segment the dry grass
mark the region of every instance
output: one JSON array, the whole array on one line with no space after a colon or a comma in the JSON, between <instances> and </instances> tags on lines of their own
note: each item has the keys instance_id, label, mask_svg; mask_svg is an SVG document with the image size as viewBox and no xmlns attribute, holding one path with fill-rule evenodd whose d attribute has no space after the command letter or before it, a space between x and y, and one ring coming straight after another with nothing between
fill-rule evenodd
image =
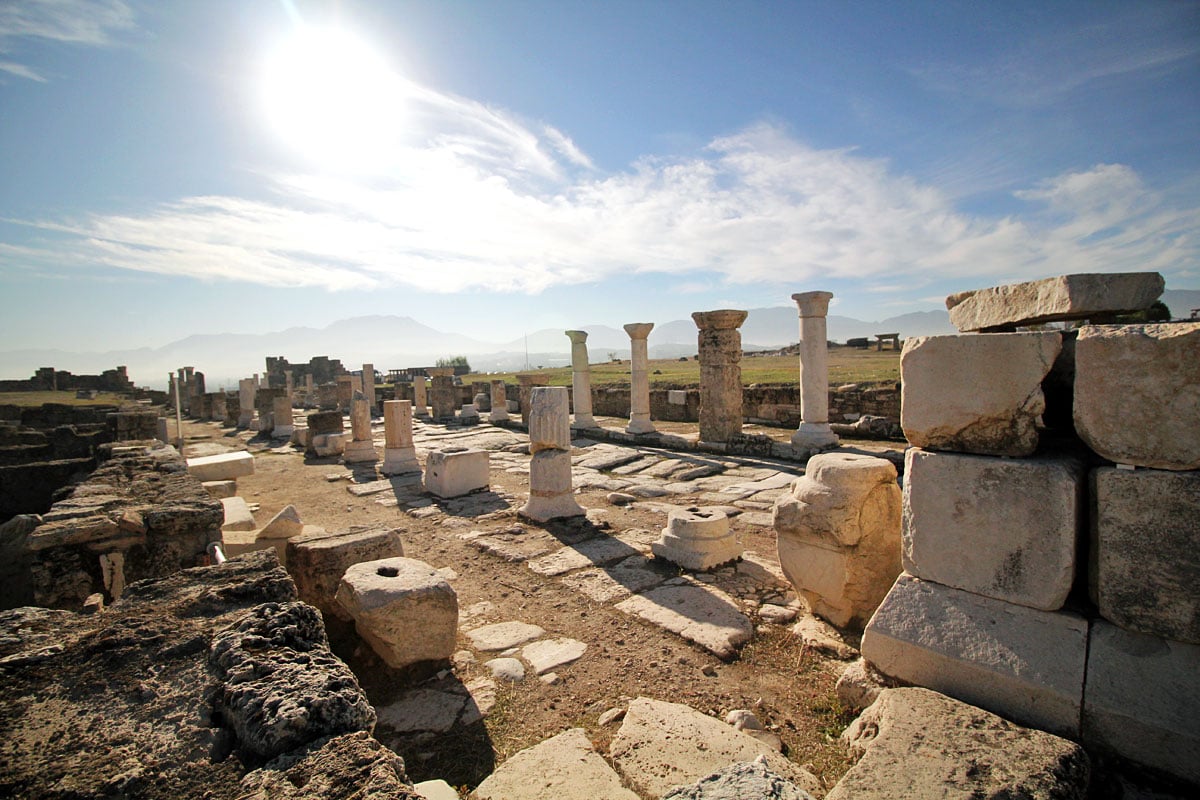
<instances>
[{"instance_id":1,"label":"dry grass","mask_svg":"<svg viewBox=\"0 0 1200 800\"><path fill-rule=\"evenodd\" d=\"M832 386L849 383L899 381L900 352L892 351L854 350L847 348L836 348L829 351L829 381ZM799 382L799 362L797 356L744 356L741 362L743 384L789 384ZM649 363L651 384L678 386L699 385L700 366L697 360L655 359ZM628 385L630 378L630 363L626 361L594 364L590 366L592 386ZM571 386L572 376L570 367L526 371L548 376L550 386ZM473 374L463 377L463 381L502 379L510 383L516 383L515 372L491 374Z\"/></svg>"}]
</instances>

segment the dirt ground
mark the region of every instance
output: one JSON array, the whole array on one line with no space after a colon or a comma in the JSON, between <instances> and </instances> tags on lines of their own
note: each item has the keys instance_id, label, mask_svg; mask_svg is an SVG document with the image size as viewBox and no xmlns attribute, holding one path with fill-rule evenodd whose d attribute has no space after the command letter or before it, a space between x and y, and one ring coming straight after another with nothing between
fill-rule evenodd
<instances>
[{"instance_id":1,"label":"dirt ground","mask_svg":"<svg viewBox=\"0 0 1200 800\"><path fill-rule=\"evenodd\" d=\"M784 741L786 755L815 774L828 789L849 767L837 737L851 719L838 705L833 686L845 664L804 648L788 625L768 624L754 617L757 632L736 658L727 662L669 632L591 599L556 579L537 574L525 565L479 551L460 536L471 531L498 531L519 524L532 534L540 528L565 543L589 524L611 535L636 529L656 534L666 523L666 513L652 504L614 505L603 488L585 488L575 497L591 513L587 521L541 525L517 517L516 510L528 496L528 474L492 463L489 499L458 511L448 502L418 510L385 502L390 495L354 496L347 487L377 479L373 469L350 470L336 458L306 458L302 452L212 423L184 421L185 456L208 454L225 449L247 449L256 454L256 473L238 479L238 494L251 504L260 527L288 504L295 506L304 522L334 531L362 524L400 528L406 555L452 571L460 610L486 601L494 606L479 613L489 622L517 620L541 626L549 633L586 642L584 657L555 671L559 679L550 685L531 675L518 685L497 681L494 707L482 721L441 734L392 735L382 726L375 735L405 758L412 781L441 778L457 787L473 788L502 761L522 749L572 727L583 727L602 754L620 724L599 725L599 715L638 696L682 703L721 718L732 709L750 709ZM413 688L415 677L388 669L348 631L329 626L335 649L351 666L377 709ZM451 690L491 675L482 663L487 657L456 659L453 671L427 678L427 685ZM736 527L746 551L777 565L773 529L758 524ZM712 504L696 494L660 498L674 505ZM678 576L679 569L655 561L655 568ZM471 649L460 627L459 647ZM846 642L857 646L855 634L846 631ZM873 443L876 448L902 448L891 443ZM778 601L798 603L791 593ZM425 460L418 436L418 457Z\"/></svg>"}]
</instances>

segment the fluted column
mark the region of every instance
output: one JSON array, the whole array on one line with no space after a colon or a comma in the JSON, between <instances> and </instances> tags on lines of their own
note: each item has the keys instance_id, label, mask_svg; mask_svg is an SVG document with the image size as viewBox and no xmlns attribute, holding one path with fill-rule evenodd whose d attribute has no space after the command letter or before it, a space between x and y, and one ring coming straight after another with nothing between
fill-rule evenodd
<instances>
[{"instance_id":1,"label":"fluted column","mask_svg":"<svg viewBox=\"0 0 1200 800\"><path fill-rule=\"evenodd\" d=\"M648 372L648 345L647 338L655 323L631 323L623 326L631 340L631 376L630 421L625 429L627 433L638 434L651 433L657 431L650 419L649 379Z\"/></svg>"},{"instance_id":2,"label":"fluted column","mask_svg":"<svg viewBox=\"0 0 1200 800\"><path fill-rule=\"evenodd\" d=\"M572 427L578 429L597 428L592 411L589 358L586 342L588 335L586 331L571 330L564 333L572 343L572 361L574 414L575 418Z\"/></svg>"},{"instance_id":3,"label":"fluted column","mask_svg":"<svg viewBox=\"0 0 1200 800\"><path fill-rule=\"evenodd\" d=\"M822 449L836 446L839 440L830 427L828 419L828 373L827 316L829 303L834 295L826 290L792 294L799 308L801 407L801 424L791 439L793 446L811 449Z\"/></svg>"},{"instance_id":4,"label":"fluted column","mask_svg":"<svg viewBox=\"0 0 1200 800\"><path fill-rule=\"evenodd\" d=\"M530 494L528 502L520 510L521 514L537 521L585 515L585 511L575 500L572 487L571 456L571 440L567 391L565 387L533 387L531 391L530 412L528 419L531 458L530 467Z\"/></svg>"},{"instance_id":5,"label":"fluted column","mask_svg":"<svg viewBox=\"0 0 1200 800\"><path fill-rule=\"evenodd\" d=\"M717 310L706 312L695 312L691 315L698 328L698 350L700 365L700 390L699 435L702 442L726 442L741 433L743 420L742 410L743 398L740 363L742 353L741 338L738 328L747 318L748 312L741 310Z\"/></svg>"}]
</instances>

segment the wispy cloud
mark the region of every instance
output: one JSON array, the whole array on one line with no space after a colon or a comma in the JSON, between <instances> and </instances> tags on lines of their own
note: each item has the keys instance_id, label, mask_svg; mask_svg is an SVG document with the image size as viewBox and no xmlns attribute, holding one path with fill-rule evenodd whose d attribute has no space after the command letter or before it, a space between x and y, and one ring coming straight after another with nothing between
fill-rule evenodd
<instances>
[{"instance_id":1,"label":"wispy cloud","mask_svg":"<svg viewBox=\"0 0 1200 800\"><path fill-rule=\"evenodd\" d=\"M133 9L124 0L7 0L0 4L0 53L13 54L22 40L34 39L75 45L106 46L115 43L115 34L135 28ZM19 77L42 82L47 81L41 72L24 64L8 61L0 61L0 70Z\"/></svg>"},{"instance_id":2,"label":"wispy cloud","mask_svg":"<svg viewBox=\"0 0 1200 800\"><path fill-rule=\"evenodd\" d=\"M712 141L698 156L639 160L626 171L602 176L565 134L479 103L418 88L424 138L399 150L387 171L367 178L309 174L273 176L262 197L194 196L146 210L28 223L54 235L35 255L0 251L0 264L93 265L206 280L343 289L406 286L439 293L473 289L535 293L544 289L636 273L676 275L681 286L714 279L728 285L864 279L869 283L918 287L949 278L969 286L1069 272L1151 269L1181 273L1200 256L1198 208L1173 205L1148 188L1130 167L1109 164L1051 177L1016 194L1024 209L1018 216L988 217L965 213L940 189L894 172L888 163L847 150L815 150L775 125L761 124Z\"/></svg>"}]
</instances>

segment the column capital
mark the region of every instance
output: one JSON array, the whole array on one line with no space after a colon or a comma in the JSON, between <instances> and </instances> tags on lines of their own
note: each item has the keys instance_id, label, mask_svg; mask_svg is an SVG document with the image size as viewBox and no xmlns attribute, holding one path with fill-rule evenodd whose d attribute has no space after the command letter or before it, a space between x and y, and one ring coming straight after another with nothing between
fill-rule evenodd
<instances>
[{"instance_id":1,"label":"column capital","mask_svg":"<svg viewBox=\"0 0 1200 800\"><path fill-rule=\"evenodd\" d=\"M741 310L722 309L704 312L693 312L691 316L700 330L736 329L744 322L748 315L748 311Z\"/></svg>"},{"instance_id":2,"label":"column capital","mask_svg":"<svg viewBox=\"0 0 1200 800\"><path fill-rule=\"evenodd\" d=\"M827 316L829 303L833 296L833 292L823 291L813 291L809 292L792 294L792 299L798 304L800 317L822 317Z\"/></svg>"},{"instance_id":3,"label":"column capital","mask_svg":"<svg viewBox=\"0 0 1200 800\"><path fill-rule=\"evenodd\" d=\"M588 335L587 331L575 330L569 330L564 332L566 336L570 339L573 344L581 344L586 342Z\"/></svg>"},{"instance_id":4,"label":"column capital","mask_svg":"<svg viewBox=\"0 0 1200 800\"><path fill-rule=\"evenodd\" d=\"M656 323L650 322L648 323L633 323L625 324L623 328L632 340L646 339Z\"/></svg>"}]
</instances>

